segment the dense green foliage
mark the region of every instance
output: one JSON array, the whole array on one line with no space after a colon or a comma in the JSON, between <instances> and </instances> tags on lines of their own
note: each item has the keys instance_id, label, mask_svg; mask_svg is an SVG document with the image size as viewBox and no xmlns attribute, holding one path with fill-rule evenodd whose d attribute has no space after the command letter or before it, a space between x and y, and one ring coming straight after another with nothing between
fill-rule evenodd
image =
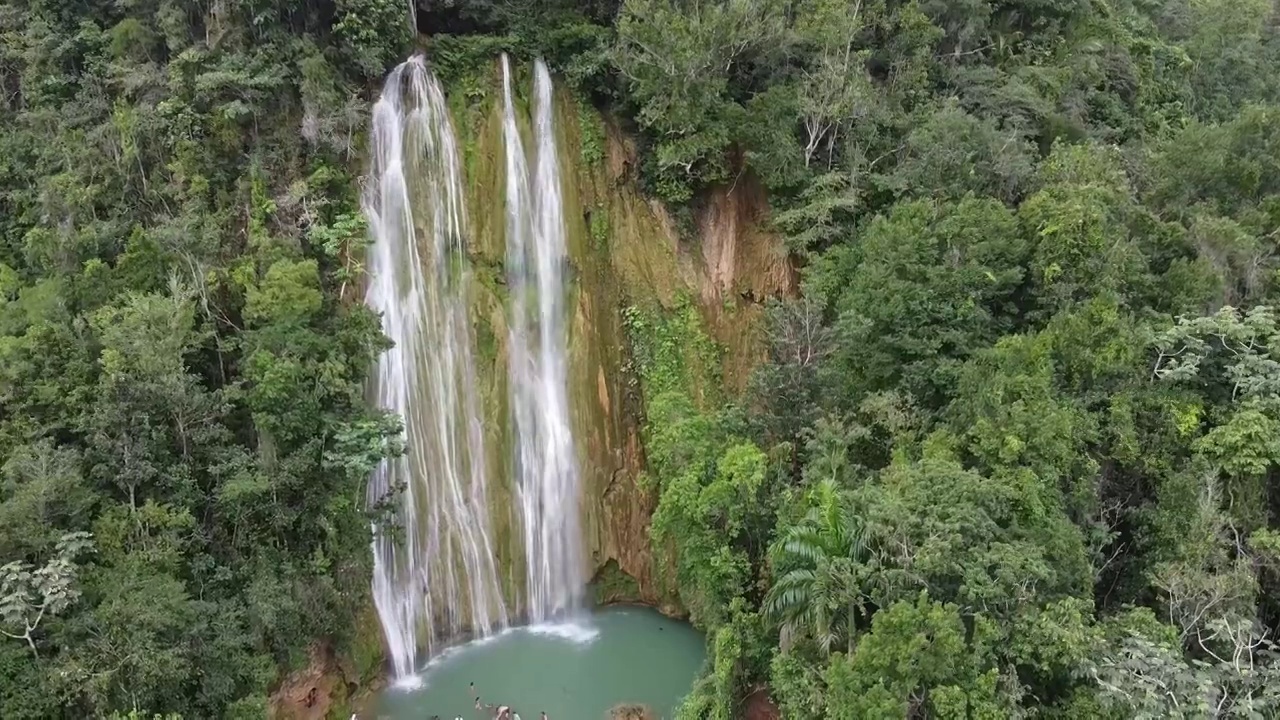
<instances>
[{"instance_id":1,"label":"dense green foliage","mask_svg":"<svg viewBox=\"0 0 1280 720\"><path fill-rule=\"evenodd\" d=\"M764 684L788 718L1001 717L1270 717L1280 712L1280 664L1273 641L1280 626L1280 496L1273 488L1280 448L1277 255L1280 206L1280 13L1263 0L627 0L617 3L433 3L468 19L436 39L436 48L496 47L549 56L566 76L638 133L645 187L677 209L696 206L706 188L751 174L769 189L776 228L803 265L803 297L771 302L768 357L741 398L726 396L696 310L628 308L626 318L645 408L650 481L659 492L654 550L674 560L671 584L710 639L711 660L681 718L741 718L744 698Z\"/></svg>"},{"instance_id":2,"label":"dense green foliage","mask_svg":"<svg viewBox=\"0 0 1280 720\"><path fill-rule=\"evenodd\" d=\"M718 358L694 305L624 310L643 404L655 551L671 561L667 584L708 634L712 658L680 717L732 719L754 688L767 685L786 718L1043 718L1267 717L1280 713L1280 492L1280 316L1280 14L1267 0L418 0L415 14L439 74L465 90L498 51L544 56L587 98L616 115L639 137L644 187L686 215L707 188L750 174L770 191L775 227L804 268L803 297L770 301L767 357L741 398L722 391ZM270 685L318 637L346 643L367 586L365 476L393 446L394 423L363 408L358 388L381 342L375 319L349 301L361 234L351 169L365 109L360 93L404 52L411 32L404 6L382 0L82 3L14 0L0 4L4 128L0 138L0 612L0 718L181 712L196 717L261 717ZM600 162L599 139L583 145L584 162Z\"/></svg>"},{"instance_id":3,"label":"dense green foliage","mask_svg":"<svg viewBox=\"0 0 1280 720\"><path fill-rule=\"evenodd\" d=\"M411 33L401 4L379 0L225 2L8 0L0 4L0 454L0 630L0 682L0 717L8 719L179 713L186 717L263 717L269 689L281 672L305 662L308 643L325 637L341 647L352 641L352 617L367 604L369 523L362 487L376 461L389 451L396 423L369 413L360 399L364 378L383 340L373 315L341 296L351 254L364 235L355 201L352 149L368 106L358 95L402 53Z\"/></svg>"}]
</instances>

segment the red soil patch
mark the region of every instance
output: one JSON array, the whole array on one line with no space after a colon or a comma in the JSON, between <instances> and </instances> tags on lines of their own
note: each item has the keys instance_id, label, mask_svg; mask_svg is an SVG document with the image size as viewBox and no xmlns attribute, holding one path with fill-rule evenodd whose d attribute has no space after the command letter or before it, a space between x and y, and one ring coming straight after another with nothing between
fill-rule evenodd
<instances>
[{"instance_id":1,"label":"red soil patch","mask_svg":"<svg viewBox=\"0 0 1280 720\"><path fill-rule=\"evenodd\" d=\"M779 709L770 696L766 688L758 687L745 698L744 705L744 720L780 720L781 714Z\"/></svg>"},{"instance_id":2,"label":"red soil patch","mask_svg":"<svg viewBox=\"0 0 1280 720\"><path fill-rule=\"evenodd\" d=\"M346 696L342 672L329 649L317 643L310 650L310 661L307 667L290 674L271 697L271 716L279 720L324 720L328 715L336 695Z\"/></svg>"}]
</instances>

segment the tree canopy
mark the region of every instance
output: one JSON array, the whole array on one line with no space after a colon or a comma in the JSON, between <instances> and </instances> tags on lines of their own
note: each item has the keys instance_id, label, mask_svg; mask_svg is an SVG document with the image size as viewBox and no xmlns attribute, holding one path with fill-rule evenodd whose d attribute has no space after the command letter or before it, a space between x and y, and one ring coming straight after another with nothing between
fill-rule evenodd
<instances>
[{"instance_id":1,"label":"tree canopy","mask_svg":"<svg viewBox=\"0 0 1280 720\"><path fill-rule=\"evenodd\" d=\"M0 146L0 583L0 716L7 718L106 717L117 711L208 717L263 717L269 690L281 671L302 662L312 640L354 641L351 617L367 603L369 512L361 490L372 466L395 448L396 420L375 414L362 400L363 380L383 342L376 317L342 295L345 258L363 242L354 178L355 144L366 114L363 89L402 53L410 34L401 4L374 0L335 3L19 2L0 3Z\"/></svg>"},{"instance_id":2,"label":"tree canopy","mask_svg":"<svg viewBox=\"0 0 1280 720\"><path fill-rule=\"evenodd\" d=\"M769 191L772 227L803 271L800 296L768 300L765 356L741 395L727 390L696 308L623 314L642 402L655 555L673 558L669 583L709 639L710 659L680 718L737 718L751 692L765 685L787 719L883 717L1268 717L1280 712L1280 494L1275 490L1280 451L1280 9L1265 0L423 0L214 0L0 0L0 655L0 718L105 717L115 713L261 718L270 688L316 638L355 643L351 617L368 602L368 520L363 484L378 461L397 451L398 423L366 405L360 388L385 339L355 296L364 231L355 196L370 88L419 38L445 83L460 83L500 52L545 57L574 90L636 137L643 189L686 220L708 192L748 173Z\"/></svg>"}]
</instances>

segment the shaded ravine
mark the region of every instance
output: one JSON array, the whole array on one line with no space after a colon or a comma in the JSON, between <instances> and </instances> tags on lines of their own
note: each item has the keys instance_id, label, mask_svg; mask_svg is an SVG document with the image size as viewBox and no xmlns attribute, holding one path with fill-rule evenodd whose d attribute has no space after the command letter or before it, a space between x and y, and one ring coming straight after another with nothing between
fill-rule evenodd
<instances>
[{"instance_id":1,"label":"shaded ravine","mask_svg":"<svg viewBox=\"0 0 1280 720\"><path fill-rule=\"evenodd\" d=\"M370 392L378 406L403 417L406 454L383 463L370 478L369 502L393 502L393 521L374 527L373 595L396 677L410 677L417 667L420 648L429 656L437 646L467 631L482 637L509 624L496 570L486 486L482 425L477 400L472 334L467 315L469 271L464 245L464 206L457 144L442 89L419 55L393 69L373 110L371 179L363 203L373 243L369 251L366 304L383 315L383 330L395 345L380 357Z\"/></svg>"}]
</instances>

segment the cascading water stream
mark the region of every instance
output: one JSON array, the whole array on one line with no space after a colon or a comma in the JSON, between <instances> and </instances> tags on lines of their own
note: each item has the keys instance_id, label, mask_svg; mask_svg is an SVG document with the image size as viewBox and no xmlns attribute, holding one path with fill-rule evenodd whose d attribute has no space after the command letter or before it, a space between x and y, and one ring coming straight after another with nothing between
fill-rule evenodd
<instances>
[{"instance_id":1,"label":"cascading water stream","mask_svg":"<svg viewBox=\"0 0 1280 720\"><path fill-rule=\"evenodd\" d=\"M483 637L509 624L496 569L487 498L482 425L477 399L471 332L467 315L469 271L464 246L464 204L457 144L441 87L418 55L393 69L373 110L371 179L362 202L373 240L369 251L367 305L383 314L383 330L396 345L380 357L371 388L378 405L404 418L407 453L380 465L369 483L370 502L394 497L396 524L374 528L374 597L397 678L409 678L417 668L417 654L466 631Z\"/></svg>"},{"instance_id":2,"label":"cascading water stream","mask_svg":"<svg viewBox=\"0 0 1280 720\"><path fill-rule=\"evenodd\" d=\"M531 622L541 622L575 613L585 583L580 522L579 474L568 412L567 382L566 287L563 269L566 263L565 225L552 110L552 82L546 65L540 60L535 63L533 124L535 144L535 172L531 180L516 117L509 59L502 55L504 102L503 129L506 165L506 268L511 292L509 366L515 439L515 469L526 566L526 601L523 609Z\"/></svg>"}]
</instances>

